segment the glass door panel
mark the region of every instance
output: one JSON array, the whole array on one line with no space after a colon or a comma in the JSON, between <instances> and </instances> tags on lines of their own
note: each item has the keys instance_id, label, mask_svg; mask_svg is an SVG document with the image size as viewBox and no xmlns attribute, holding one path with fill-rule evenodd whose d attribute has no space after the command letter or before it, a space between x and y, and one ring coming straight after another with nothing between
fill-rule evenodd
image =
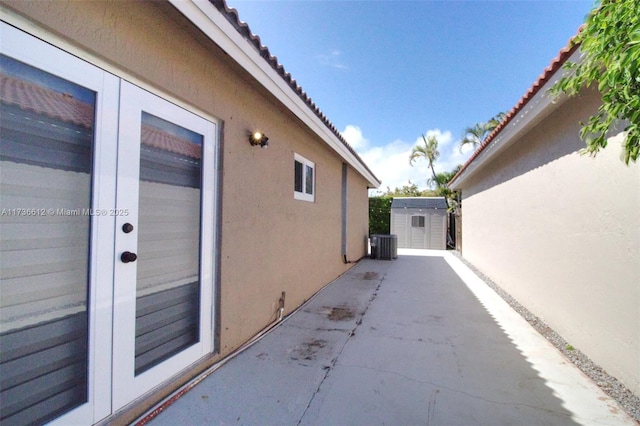
<instances>
[{"instance_id":1,"label":"glass door panel","mask_svg":"<svg viewBox=\"0 0 640 426\"><path fill-rule=\"evenodd\" d=\"M10 424L42 423L50 420L88 401L89 281L92 192L92 179L96 100L95 92L0 54L0 215L0 346L2 350L0 361L0 422Z\"/></svg>"},{"instance_id":2,"label":"glass door panel","mask_svg":"<svg viewBox=\"0 0 640 426\"><path fill-rule=\"evenodd\" d=\"M116 219L116 265L114 271L114 408L118 409L179 372L212 350L213 236L215 170L213 163L214 124L129 83L122 82L121 97L117 183L117 210L127 214Z\"/></svg>"},{"instance_id":3,"label":"glass door panel","mask_svg":"<svg viewBox=\"0 0 640 426\"><path fill-rule=\"evenodd\" d=\"M138 228L135 364L135 375L139 374L199 341L200 262L201 206L201 165L203 136L143 111L141 117L141 139Z\"/></svg>"}]
</instances>

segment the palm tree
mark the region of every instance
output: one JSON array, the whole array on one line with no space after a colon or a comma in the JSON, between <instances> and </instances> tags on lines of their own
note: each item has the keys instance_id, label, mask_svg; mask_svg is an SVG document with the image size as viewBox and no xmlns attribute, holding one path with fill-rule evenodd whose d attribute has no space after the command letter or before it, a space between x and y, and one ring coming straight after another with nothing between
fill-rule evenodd
<instances>
[{"instance_id":1,"label":"palm tree","mask_svg":"<svg viewBox=\"0 0 640 426\"><path fill-rule=\"evenodd\" d=\"M411 154L409 160L411 166L413 166L414 161L418 159L423 158L427 160L431 169L432 173L434 179L436 179L436 174L433 165L436 160L439 156L438 145L438 141L436 136L432 135L426 137L423 133L422 138L425 145L417 145L412 148Z\"/></svg>"},{"instance_id":2,"label":"palm tree","mask_svg":"<svg viewBox=\"0 0 640 426\"><path fill-rule=\"evenodd\" d=\"M474 126L465 128L462 140L460 142L460 151L466 145L471 145L475 151L502 121L505 118L506 114L501 112L492 117L487 123L476 123Z\"/></svg>"},{"instance_id":3,"label":"palm tree","mask_svg":"<svg viewBox=\"0 0 640 426\"><path fill-rule=\"evenodd\" d=\"M474 150L478 148L490 133L492 129L490 127L487 123L476 123L474 126L465 128L463 137L460 143L460 151L466 145L471 145Z\"/></svg>"},{"instance_id":4,"label":"palm tree","mask_svg":"<svg viewBox=\"0 0 640 426\"><path fill-rule=\"evenodd\" d=\"M445 198L450 211L455 211L459 203L458 200L459 196L458 192L451 189L448 185L450 181L457 173L461 169L462 165L460 164L451 171L449 172L440 172L433 178L428 179L429 185L435 185L436 189L435 190L436 194Z\"/></svg>"},{"instance_id":5,"label":"palm tree","mask_svg":"<svg viewBox=\"0 0 640 426\"><path fill-rule=\"evenodd\" d=\"M436 174L434 178L430 178L428 181L429 185L435 185L438 192L442 195L446 195L446 190L450 189L446 186L449 182L457 173L461 169L462 165L461 164L457 166L451 171L447 172L441 172Z\"/></svg>"},{"instance_id":6,"label":"palm tree","mask_svg":"<svg viewBox=\"0 0 640 426\"><path fill-rule=\"evenodd\" d=\"M489 135L496 128L497 128L504 119L506 117L506 113L502 112L500 112L491 118L487 124L489 128Z\"/></svg>"}]
</instances>

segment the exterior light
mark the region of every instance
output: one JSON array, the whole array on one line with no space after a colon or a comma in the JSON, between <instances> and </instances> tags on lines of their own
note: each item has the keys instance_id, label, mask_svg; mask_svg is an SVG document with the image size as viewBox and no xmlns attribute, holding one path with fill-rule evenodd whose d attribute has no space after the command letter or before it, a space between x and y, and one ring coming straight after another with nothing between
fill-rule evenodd
<instances>
[{"instance_id":1,"label":"exterior light","mask_svg":"<svg viewBox=\"0 0 640 426\"><path fill-rule=\"evenodd\" d=\"M269 139L263 132L259 131L256 131L251 133L249 137L249 141L252 146L259 146L265 149L268 145L268 139Z\"/></svg>"}]
</instances>

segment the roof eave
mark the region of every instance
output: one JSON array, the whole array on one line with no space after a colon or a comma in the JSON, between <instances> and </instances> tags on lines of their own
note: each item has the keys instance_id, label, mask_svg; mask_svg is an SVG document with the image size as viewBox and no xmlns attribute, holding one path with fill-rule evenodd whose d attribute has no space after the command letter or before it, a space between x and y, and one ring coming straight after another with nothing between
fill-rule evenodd
<instances>
[{"instance_id":1,"label":"roof eave","mask_svg":"<svg viewBox=\"0 0 640 426\"><path fill-rule=\"evenodd\" d=\"M577 46L573 46L560 54L560 60L552 64L552 69L547 69L512 110L504 121L499 127L476 151L449 183L449 187L456 190L462 189L467 181L497 156L517 141L520 137L538 124L546 117L561 106L569 97L565 95L560 95L555 98L547 91L568 72L561 66L568 61L580 62L582 54Z\"/></svg>"},{"instance_id":2,"label":"roof eave","mask_svg":"<svg viewBox=\"0 0 640 426\"><path fill-rule=\"evenodd\" d=\"M323 114L318 110L313 110L289 85L271 66L250 43L209 0L168 0L172 5L224 51L282 103L332 149L366 179L371 188L378 188L382 182L372 173L364 163L336 134L337 130L333 130L319 117Z\"/></svg>"}]
</instances>

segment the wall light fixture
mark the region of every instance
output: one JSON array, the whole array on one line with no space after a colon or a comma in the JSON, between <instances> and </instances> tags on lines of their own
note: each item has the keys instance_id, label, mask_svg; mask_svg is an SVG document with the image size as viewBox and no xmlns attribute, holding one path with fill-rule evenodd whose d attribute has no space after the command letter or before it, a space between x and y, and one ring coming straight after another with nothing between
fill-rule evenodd
<instances>
[{"instance_id":1,"label":"wall light fixture","mask_svg":"<svg viewBox=\"0 0 640 426\"><path fill-rule=\"evenodd\" d=\"M252 146L259 146L265 149L268 145L268 141L269 139L263 132L259 131L255 131L251 133L249 137L249 141Z\"/></svg>"}]
</instances>

